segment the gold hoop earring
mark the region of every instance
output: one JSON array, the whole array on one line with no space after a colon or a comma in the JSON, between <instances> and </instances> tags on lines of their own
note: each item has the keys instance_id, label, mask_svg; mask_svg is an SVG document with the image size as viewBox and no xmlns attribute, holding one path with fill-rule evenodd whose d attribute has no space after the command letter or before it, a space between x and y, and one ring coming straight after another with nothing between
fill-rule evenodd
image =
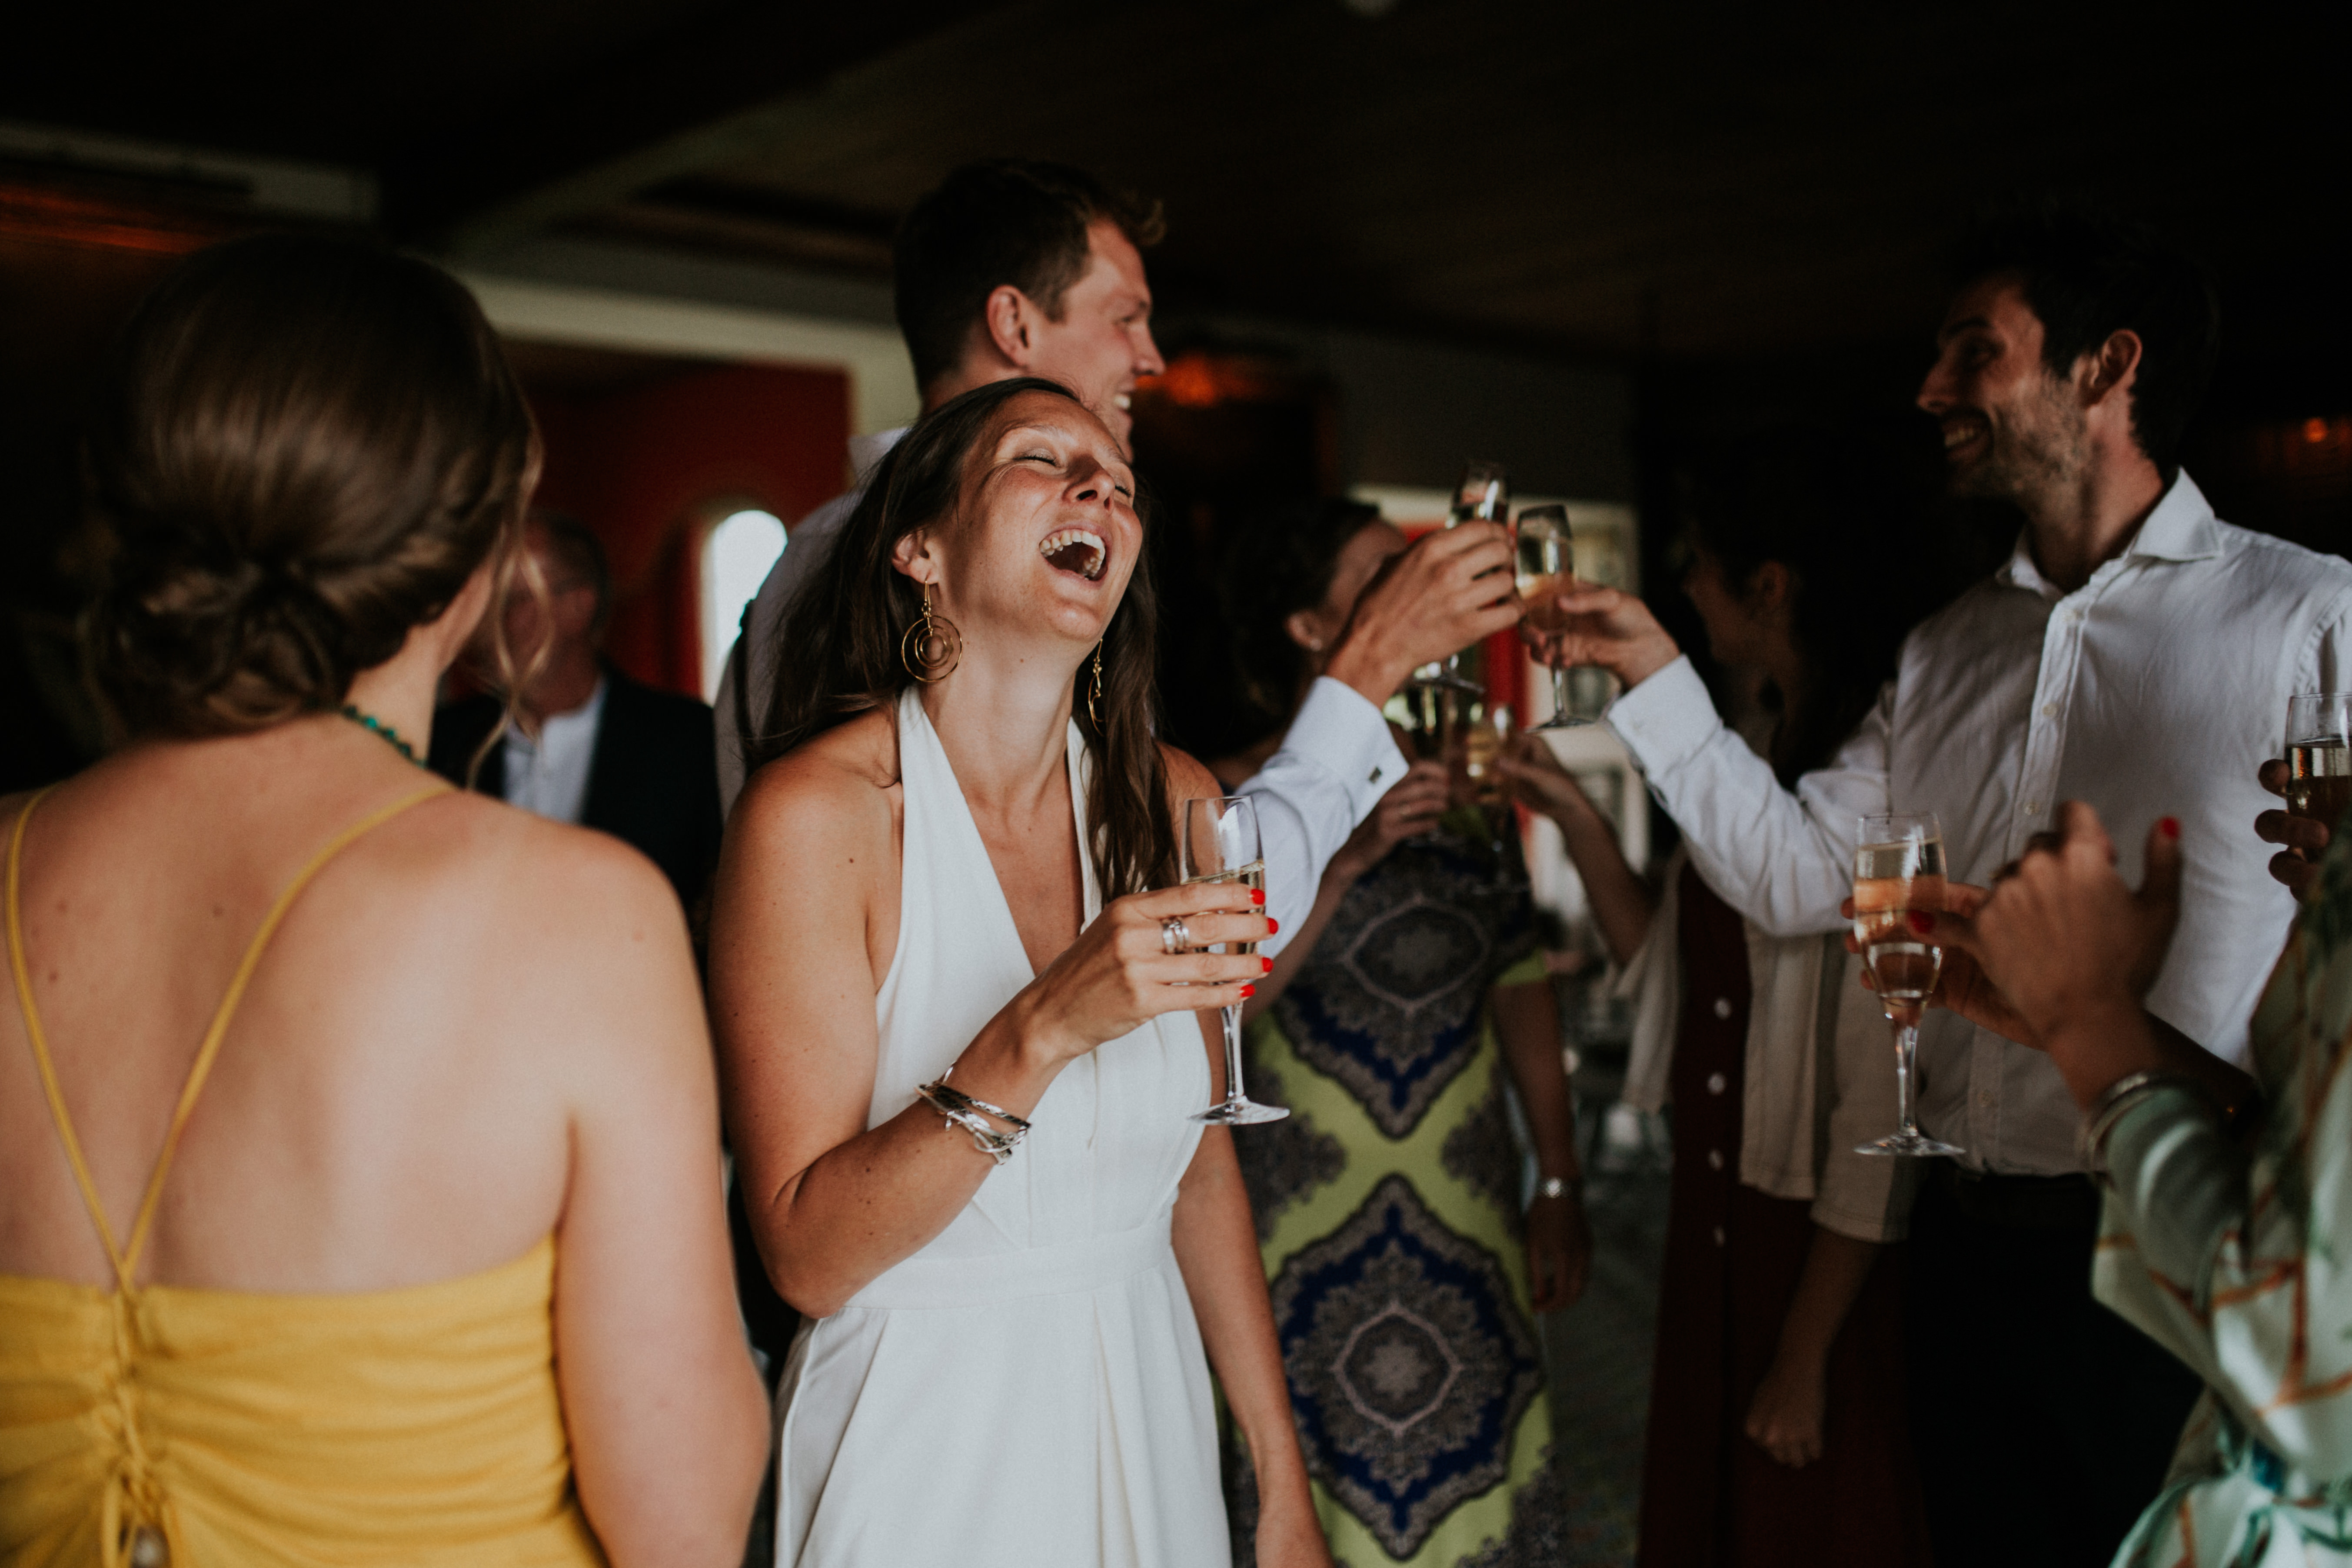
<instances>
[{"instance_id":1,"label":"gold hoop earring","mask_svg":"<svg viewBox=\"0 0 2352 1568\"><path fill-rule=\"evenodd\" d=\"M951 674L961 661L961 636L953 624L941 615L935 615L931 607L929 587L923 585L920 616L902 636L900 652L902 664L916 681L926 684L936 683Z\"/></svg>"},{"instance_id":2,"label":"gold hoop earring","mask_svg":"<svg viewBox=\"0 0 2352 1568\"><path fill-rule=\"evenodd\" d=\"M1087 695L1087 710L1089 718L1099 734L1104 731L1097 710L1097 702L1103 693L1102 676L1102 644L1099 638L1093 656L1092 684Z\"/></svg>"}]
</instances>

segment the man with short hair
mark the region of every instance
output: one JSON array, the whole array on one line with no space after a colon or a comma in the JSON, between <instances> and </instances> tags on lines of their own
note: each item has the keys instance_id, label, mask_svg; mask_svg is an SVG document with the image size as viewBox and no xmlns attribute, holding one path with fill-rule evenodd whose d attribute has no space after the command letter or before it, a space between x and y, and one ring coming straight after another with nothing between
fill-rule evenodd
<instances>
[{"instance_id":1,"label":"man with short hair","mask_svg":"<svg viewBox=\"0 0 2352 1568\"><path fill-rule=\"evenodd\" d=\"M2294 912L2245 825L2265 801L2254 767L2273 750L2290 693L2339 684L2352 615L2352 565L2221 522L2179 463L2179 440L2217 353L2218 309L2202 273L2139 228L2045 208L1975 236L1917 403L1940 423L1954 491L2015 503L2027 523L2007 564L1910 634L1895 679L1832 763L1788 790L1718 720L1689 664L1636 600L1600 590L1566 598L1580 620L1557 657L1612 667L1628 689L1607 716L1685 833L1698 869L1733 907L1775 935L1836 930L1853 879L1859 816L1893 811L1937 813L1952 878L1984 885L2073 797L2089 801L2112 827L2131 879L2152 826L2179 833L2186 862L2179 925L2147 1002L2151 1011L2226 1061L2243 1058L2251 1010ZM1924 1163L1908 1251L1913 1420L1935 1551L1940 1565L2105 1563L2159 1487L2197 1381L2088 1293L2100 1200L2076 1150L2076 1110L2055 1069L2042 1054L1937 1010L1921 1026L1919 1120L1931 1135L1966 1149L1959 1161Z\"/></svg>"},{"instance_id":2,"label":"man with short hair","mask_svg":"<svg viewBox=\"0 0 2352 1568\"><path fill-rule=\"evenodd\" d=\"M896 309L928 412L969 389L1016 375L1040 375L1070 387L1124 445L1133 426L1128 403L1139 379L1165 370L1150 331L1151 298L1139 251L1161 237L1160 210L1067 166L1003 159L960 167L912 207L894 249ZM1405 553L1363 596L1349 631L1297 715L1282 748L1242 790L1257 803L1267 869L1268 910L1286 931L1304 924L1327 861L1406 769L1379 708L1414 668L1515 624L1517 607L1493 570L1508 566L1508 545L1499 527L1479 523L1433 535ZM904 432L894 430L853 445L860 486L802 520L750 609L717 698L721 799L730 810L745 777L743 737L761 729L778 675L775 635L789 596L809 578L861 495L865 476Z\"/></svg>"},{"instance_id":3,"label":"man with short hair","mask_svg":"<svg viewBox=\"0 0 2352 1568\"><path fill-rule=\"evenodd\" d=\"M690 912L715 867L721 826L715 801L711 710L698 700L643 686L604 663L598 647L611 608L612 584L604 550L594 533L569 515L544 510L534 513L524 527L525 569L540 576L545 595L516 592L505 610L504 636L519 673L527 678L514 701L520 720L484 758L473 787L548 817L610 832L646 854L667 876ZM500 700L481 694L445 705L436 715L428 760L434 770L464 785L474 758L505 713Z\"/></svg>"}]
</instances>

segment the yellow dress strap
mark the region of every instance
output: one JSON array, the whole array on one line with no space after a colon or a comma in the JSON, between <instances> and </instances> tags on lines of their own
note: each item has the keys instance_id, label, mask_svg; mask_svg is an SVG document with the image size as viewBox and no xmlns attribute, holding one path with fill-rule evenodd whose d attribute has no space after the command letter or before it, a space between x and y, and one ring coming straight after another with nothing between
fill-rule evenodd
<instances>
[{"instance_id":1,"label":"yellow dress strap","mask_svg":"<svg viewBox=\"0 0 2352 1568\"><path fill-rule=\"evenodd\" d=\"M47 790L36 794L21 810L10 836L5 880L5 921L11 970L26 1031L58 1130L75 1178L113 1264L121 1289L131 1292L139 1255L151 1230L157 1205L176 1146L220 1047L231 1018L273 933L308 883L344 848L377 826L425 800L450 791L448 784L439 783L372 813L338 834L312 857L278 896L245 952L204 1037L181 1094L138 1212L127 1247L118 1247L69 1118L32 993L24 947L19 893L22 847L31 814Z\"/></svg>"}]
</instances>

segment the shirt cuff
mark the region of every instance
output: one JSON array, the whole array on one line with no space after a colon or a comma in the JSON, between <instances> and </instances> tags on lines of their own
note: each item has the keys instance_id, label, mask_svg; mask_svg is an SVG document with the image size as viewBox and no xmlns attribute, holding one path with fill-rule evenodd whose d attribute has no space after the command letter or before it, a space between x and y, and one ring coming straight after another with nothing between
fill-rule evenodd
<instances>
[{"instance_id":1,"label":"shirt cuff","mask_svg":"<svg viewBox=\"0 0 2352 1568\"><path fill-rule=\"evenodd\" d=\"M1408 763L1397 747L1382 711L1352 688L1326 676L1317 679L1286 734L1282 748L1329 770L1347 790L1353 823L1360 823L1408 769Z\"/></svg>"},{"instance_id":2,"label":"shirt cuff","mask_svg":"<svg viewBox=\"0 0 2352 1568\"><path fill-rule=\"evenodd\" d=\"M1606 711L1605 721L1632 752L1646 774L1659 775L1694 756L1722 725L1714 703L1687 656L1682 656L1618 698Z\"/></svg>"}]
</instances>

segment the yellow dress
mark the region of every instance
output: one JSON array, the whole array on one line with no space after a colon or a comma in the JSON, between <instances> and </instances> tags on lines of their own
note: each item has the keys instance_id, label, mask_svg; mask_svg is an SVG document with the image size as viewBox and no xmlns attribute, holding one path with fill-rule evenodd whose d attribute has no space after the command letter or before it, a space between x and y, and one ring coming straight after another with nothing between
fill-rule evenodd
<instances>
[{"instance_id":1,"label":"yellow dress","mask_svg":"<svg viewBox=\"0 0 2352 1568\"><path fill-rule=\"evenodd\" d=\"M551 1236L518 1259L483 1273L402 1289L346 1295L275 1295L135 1284L135 1270L177 1142L244 990L272 932L310 879L347 844L440 786L368 816L327 845L280 895L245 954L200 1047L126 1246L116 1245L68 1116L29 987L18 905L18 875L28 804L10 837L5 898L14 985L62 1146L116 1269L116 1289L0 1274L0 1561L12 1568L312 1564L597 1564L604 1560L572 1491L567 1437L554 1374L551 1307L556 1247Z\"/></svg>"}]
</instances>

